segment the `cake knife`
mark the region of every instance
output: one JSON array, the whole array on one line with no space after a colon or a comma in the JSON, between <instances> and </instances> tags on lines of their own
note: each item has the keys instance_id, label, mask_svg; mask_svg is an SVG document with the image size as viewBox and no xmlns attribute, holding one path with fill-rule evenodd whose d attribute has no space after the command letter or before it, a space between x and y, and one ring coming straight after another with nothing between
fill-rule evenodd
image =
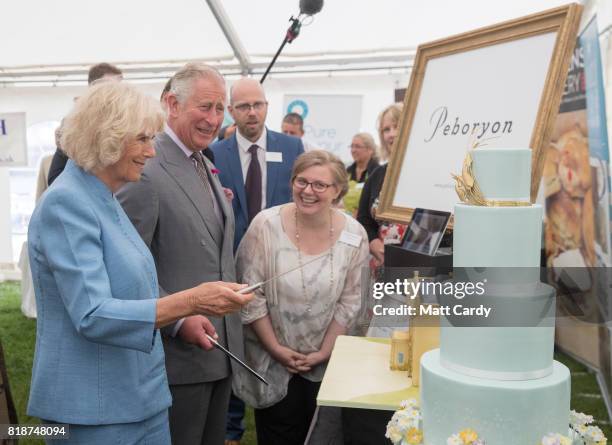
<instances>
[{"instance_id":1,"label":"cake knife","mask_svg":"<svg viewBox=\"0 0 612 445\"><path fill-rule=\"evenodd\" d=\"M276 275L270 278L239 290L237 293L242 294L247 294L261 287L270 281L275 280L287 274L297 270L322 258L326 257L328 255L321 255L305 263ZM231 352L216 341L214 338L207 334L205 334L214 346L218 348L246 369L266 385L270 385L265 379L250 367Z\"/></svg>"},{"instance_id":2,"label":"cake knife","mask_svg":"<svg viewBox=\"0 0 612 445\"><path fill-rule=\"evenodd\" d=\"M208 339L212 342L214 346L218 348L246 369L252 374L266 385L270 384L260 375L235 355L216 341L214 338L207 334L205 334Z\"/></svg>"},{"instance_id":3,"label":"cake knife","mask_svg":"<svg viewBox=\"0 0 612 445\"><path fill-rule=\"evenodd\" d=\"M321 255L315 258L295 267L285 271L270 278L264 281L259 282L253 285L241 289L236 293L242 294L246 294L258 289L269 282L277 279L285 275L300 269L307 265L319 260L328 256L326 253L325 255Z\"/></svg>"}]
</instances>

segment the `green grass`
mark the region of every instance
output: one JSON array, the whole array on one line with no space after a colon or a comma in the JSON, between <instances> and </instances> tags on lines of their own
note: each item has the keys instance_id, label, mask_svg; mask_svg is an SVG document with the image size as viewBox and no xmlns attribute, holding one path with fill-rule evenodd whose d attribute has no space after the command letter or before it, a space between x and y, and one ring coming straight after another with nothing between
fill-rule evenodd
<instances>
[{"instance_id":1,"label":"green grass","mask_svg":"<svg viewBox=\"0 0 612 445\"><path fill-rule=\"evenodd\" d=\"M36 322L23 316L20 310L20 291L18 283L10 282L0 283L0 340L3 345L12 395L16 406L19 422L23 424L38 423L38 419L27 416L26 411L28 397L35 340ZM577 411L586 413L594 416L597 424L603 430L607 437L612 438L612 432L604 402L601 396L595 375L588 370L585 366L565 355L556 352L555 359L565 364L572 373L572 380L571 407ZM255 429L252 409L247 409L246 421L247 429L241 445L256 445ZM20 440L20 444L42 444L43 441L27 440Z\"/></svg>"},{"instance_id":2,"label":"green grass","mask_svg":"<svg viewBox=\"0 0 612 445\"><path fill-rule=\"evenodd\" d=\"M601 394L599 386L596 379L596 375L589 370L586 366L561 353L555 352L555 360L565 364L570 370L572 375L571 386L571 406L575 411L585 413L593 416L595 420L595 424L600 427L608 439L612 438L612 429L605 404Z\"/></svg>"},{"instance_id":3,"label":"green grass","mask_svg":"<svg viewBox=\"0 0 612 445\"><path fill-rule=\"evenodd\" d=\"M31 375L34 346L35 342L36 322L23 316L20 310L20 289L18 283L0 283L0 338L4 351L10 387L20 424L26 424L39 423L38 419L27 416L26 412ZM42 444L42 441L22 439L19 444Z\"/></svg>"}]
</instances>

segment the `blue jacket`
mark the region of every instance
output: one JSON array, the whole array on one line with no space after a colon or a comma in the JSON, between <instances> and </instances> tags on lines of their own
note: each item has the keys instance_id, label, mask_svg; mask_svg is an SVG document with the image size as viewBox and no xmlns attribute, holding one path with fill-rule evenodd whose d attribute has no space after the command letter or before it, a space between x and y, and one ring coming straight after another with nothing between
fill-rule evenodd
<instances>
[{"instance_id":1,"label":"blue jacket","mask_svg":"<svg viewBox=\"0 0 612 445\"><path fill-rule=\"evenodd\" d=\"M146 419L169 407L171 403L164 363L164 355L160 337L154 326L158 289L155 266L152 256L109 189L97 178L69 161L65 170L43 196L30 221L28 236L29 253L38 311L36 346L28 411L29 415L56 422L92 425L136 422Z\"/></svg>"},{"instance_id":2,"label":"blue jacket","mask_svg":"<svg viewBox=\"0 0 612 445\"><path fill-rule=\"evenodd\" d=\"M272 131L267 128L266 152L282 152L282 162L266 162L267 173L266 184L266 209L292 201L292 192L290 184L291 172L296 158L304 152L303 143L299 138ZM230 138L217 142L211 146L214 153L215 165L220 171L219 178L223 186L232 190L235 195L232 203L235 219L234 251L236 250L248 227L248 216L247 203L242 168L238 151L237 136L233 134Z\"/></svg>"}]
</instances>

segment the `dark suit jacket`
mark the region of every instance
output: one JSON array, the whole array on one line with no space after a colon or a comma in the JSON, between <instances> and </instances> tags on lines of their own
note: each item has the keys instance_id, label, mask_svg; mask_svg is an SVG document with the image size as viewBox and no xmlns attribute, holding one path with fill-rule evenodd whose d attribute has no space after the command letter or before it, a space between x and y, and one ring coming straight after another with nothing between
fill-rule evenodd
<instances>
[{"instance_id":1,"label":"dark suit jacket","mask_svg":"<svg viewBox=\"0 0 612 445\"><path fill-rule=\"evenodd\" d=\"M48 177L48 186L50 186L55 180L63 171L66 165L68 158L66 154L59 148L57 148L53 156L49 170Z\"/></svg>"},{"instance_id":2,"label":"dark suit jacket","mask_svg":"<svg viewBox=\"0 0 612 445\"><path fill-rule=\"evenodd\" d=\"M204 185L191 161L166 133L161 133L155 140L156 157L147 161L141 180L127 185L120 190L117 197L145 242L150 248L156 264L161 296L195 286L202 282L221 280L235 282L235 270L233 252L234 214L217 178L210 174L212 164L206 159L206 166L213 181L213 187L226 221L223 228L216 217L211 202L204 199L205 193ZM230 369L227 357L220 350L205 351L170 335L174 325L162 329L169 384L182 384L209 382L228 377ZM217 330L222 343L228 344L231 351L243 355L242 328L239 314L235 313L221 318L209 317Z\"/></svg>"},{"instance_id":3,"label":"dark suit jacket","mask_svg":"<svg viewBox=\"0 0 612 445\"><path fill-rule=\"evenodd\" d=\"M267 173L266 184L266 208L286 203L292 200L292 195L290 183L291 173L295 159L305 151L301 139L276 132L267 129L266 150L270 152L282 152L282 162L266 162ZM220 170L219 177L223 186L232 190L235 196L232 202L236 223L236 229L234 239L234 250L236 250L248 226L248 212L244 181L236 137L234 133L230 138L217 142L211 146L215 157L215 166Z\"/></svg>"},{"instance_id":4,"label":"dark suit jacket","mask_svg":"<svg viewBox=\"0 0 612 445\"><path fill-rule=\"evenodd\" d=\"M356 178L356 173L357 165L354 161L346 170L349 175L349 180L352 180L361 183L365 182L370 175L379 167L379 163L376 159L372 157L369 161L367 165L366 169L362 174L360 178Z\"/></svg>"}]
</instances>

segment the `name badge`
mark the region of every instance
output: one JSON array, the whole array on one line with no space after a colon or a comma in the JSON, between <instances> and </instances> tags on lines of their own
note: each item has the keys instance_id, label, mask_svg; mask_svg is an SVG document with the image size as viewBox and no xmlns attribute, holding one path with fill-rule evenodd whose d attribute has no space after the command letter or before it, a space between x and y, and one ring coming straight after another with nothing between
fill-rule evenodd
<instances>
[{"instance_id":1,"label":"name badge","mask_svg":"<svg viewBox=\"0 0 612 445\"><path fill-rule=\"evenodd\" d=\"M339 241L348 245L355 247L359 247L360 244L362 239L362 236L357 234L352 233L345 230L343 230L339 239Z\"/></svg>"},{"instance_id":2,"label":"name badge","mask_svg":"<svg viewBox=\"0 0 612 445\"><path fill-rule=\"evenodd\" d=\"M363 183L357 183L356 186L356 190L362 190L364 187L365 183L361 182Z\"/></svg>"},{"instance_id":3,"label":"name badge","mask_svg":"<svg viewBox=\"0 0 612 445\"><path fill-rule=\"evenodd\" d=\"M271 162L282 163L283 161L282 152L276 152L266 151L266 162Z\"/></svg>"}]
</instances>

